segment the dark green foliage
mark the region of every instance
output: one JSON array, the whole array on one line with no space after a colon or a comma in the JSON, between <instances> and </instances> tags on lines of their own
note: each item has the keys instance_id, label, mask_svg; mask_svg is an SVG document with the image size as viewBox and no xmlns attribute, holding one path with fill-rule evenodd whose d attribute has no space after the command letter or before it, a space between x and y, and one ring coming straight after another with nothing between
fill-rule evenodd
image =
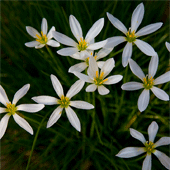
<instances>
[{"instance_id":1,"label":"dark green foliage","mask_svg":"<svg viewBox=\"0 0 170 170\"><path fill-rule=\"evenodd\" d=\"M137 107L137 100L142 90L134 91L136 92L124 91L120 88L122 84L131 81L140 81L131 71L128 66L123 69L122 62L122 53L125 43L121 43L103 60L114 57L116 65L111 74L115 75L118 74L123 75L123 80L117 84L108 86L110 93L105 96L100 96L96 90L95 94L85 92L85 88L72 99L87 101L95 105L95 109L87 111L86 110L74 109L81 122L81 133L77 132L71 125L64 111L59 121L50 128L46 129L46 125L50 115L56 107L55 105L51 106L47 106L41 111L37 113L27 113L23 112L21 113L34 129L33 137L17 125L11 116L7 130L1 141L1 167L5 170L23 170L27 168L31 170L71 170L109 170L113 169L118 170L141 170L144 155L128 159L122 159L115 156L120 150L128 146L143 146L142 143L131 137L129 131L129 126L143 133L148 140L147 131L148 125L154 120L159 124L159 130L156 138L156 142L160 137L169 135L169 106L167 102L157 99L152 93L149 105L145 111L140 114ZM106 12L111 13L121 21L129 29L132 12L141 1L1 1L1 60L0 81L8 96L11 102L16 91L29 82L31 87L27 94L20 100L18 104L25 103L36 103L30 98L40 95L46 95L58 97L51 84L50 75L53 74L57 76L63 86L65 93L77 79L74 75L68 72L69 67L79 62L69 57L60 56L55 52L65 46L62 45L58 48L49 47L53 54L53 59L46 48L38 49L25 47L24 43L34 40L26 31L26 26L31 26L40 31L42 18L46 18L48 23L48 30L54 25L56 30L74 39L69 26L69 14L74 15L80 23L83 31L84 36L91 27L93 23L103 16L105 19L105 26L95 40L97 42L113 36L124 35L112 25L106 16ZM170 42L169 35L169 20L168 1L144 1L145 12L143 20L138 30L144 26L157 22L163 22L163 27L156 32L140 38L150 44L158 54L159 58L159 64L156 76L157 77L169 70L169 53L164 45L166 41ZM143 70L147 75L149 62L151 57L145 55L134 45L132 57L139 65ZM153 155L152 170L165 169L155 156ZM158 149L169 155L168 146L163 146ZM168 93L169 83L161 85L161 88ZM132 118L136 118L133 123ZM30 159L30 164L27 163Z\"/></svg>"}]
</instances>

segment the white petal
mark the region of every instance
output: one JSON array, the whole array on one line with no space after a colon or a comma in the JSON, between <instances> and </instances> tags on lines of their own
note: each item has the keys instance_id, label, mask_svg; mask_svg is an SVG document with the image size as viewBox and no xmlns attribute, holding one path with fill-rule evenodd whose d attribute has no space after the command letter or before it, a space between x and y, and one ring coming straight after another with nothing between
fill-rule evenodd
<instances>
[{"instance_id":1,"label":"white petal","mask_svg":"<svg viewBox=\"0 0 170 170\"><path fill-rule=\"evenodd\" d=\"M52 32L55 31L55 27L53 26L49 31L47 35L48 40L50 40L53 36Z\"/></svg>"},{"instance_id":2,"label":"white petal","mask_svg":"<svg viewBox=\"0 0 170 170\"><path fill-rule=\"evenodd\" d=\"M69 56L74 54L79 51L77 50L79 49L72 47L66 47L68 48L64 48L57 51L58 54L64 56Z\"/></svg>"},{"instance_id":3,"label":"white petal","mask_svg":"<svg viewBox=\"0 0 170 170\"><path fill-rule=\"evenodd\" d=\"M116 46L121 43L126 41L125 37L121 36L116 36L114 37L113 37L106 39L107 41L106 46L105 44L104 48L112 48Z\"/></svg>"},{"instance_id":4,"label":"white petal","mask_svg":"<svg viewBox=\"0 0 170 170\"><path fill-rule=\"evenodd\" d=\"M158 67L158 64L159 60L158 55L154 55L156 56L152 56L149 64L149 78L152 77L152 79L155 75Z\"/></svg>"},{"instance_id":5,"label":"white petal","mask_svg":"<svg viewBox=\"0 0 170 170\"><path fill-rule=\"evenodd\" d=\"M32 97L32 101L33 100L38 103L41 104L49 105L53 105L57 104L58 100L57 98L49 96L41 95L43 96Z\"/></svg>"},{"instance_id":6,"label":"white petal","mask_svg":"<svg viewBox=\"0 0 170 170\"><path fill-rule=\"evenodd\" d=\"M140 90L138 89L144 88L142 83L134 82L129 82L124 84L120 87L124 90L131 91L136 90Z\"/></svg>"},{"instance_id":7,"label":"white petal","mask_svg":"<svg viewBox=\"0 0 170 170\"><path fill-rule=\"evenodd\" d=\"M155 148L161 146L165 145L169 145L170 143L170 137L162 137L154 144L155 146Z\"/></svg>"},{"instance_id":8,"label":"white petal","mask_svg":"<svg viewBox=\"0 0 170 170\"><path fill-rule=\"evenodd\" d=\"M144 7L143 3L140 3L133 12L131 20L131 30L132 32L135 31L135 33L138 27L141 23L144 15Z\"/></svg>"},{"instance_id":9,"label":"white petal","mask_svg":"<svg viewBox=\"0 0 170 170\"><path fill-rule=\"evenodd\" d=\"M47 43L47 45L51 46L52 47L59 47L60 45L57 41L53 40L49 40Z\"/></svg>"},{"instance_id":10,"label":"white petal","mask_svg":"<svg viewBox=\"0 0 170 170\"><path fill-rule=\"evenodd\" d=\"M162 100L167 101L169 100L169 95L163 90L154 86L151 88L151 90L155 95L156 97Z\"/></svg>"},{"instance_id":11,"label":"white petal","mask_svg":"<svg viewBox=\"0 0 170 170\"><path fill-rule=\"evenodd\" d=\"M1 119L0 124L0 140L2 138L5 133L8 123L10 117L11 116L7 114Z\"/></svg>"},{"instance_id":12,"label":"white petal","mask_svg":"<svg viewBox=\"0 0 170 170\"><path fill-rule=\"evenodd\" d=\"M71 107L66 107L68 108L65 108L67 116L71 124L76 130L80 132L81 130L80 122L76 114L72 109Z\"/></svg>"},{"instance_id":13,"label":"white petal","mask_svg":"<svg viewBox=\"0 0 170 170\"><path fill-rule=\"evenodd\" d=\"M42 48L46 45L44 44L40 44L34 47L37 49Z\"/></svg>"},{"instance_id":14,"label":"white petal","mask_svg":"<svg viewBox=\"0 0 170 170\"><path fill-rule=\"evenodd\" d=\"M158 77L154 80L154 85L162 84L170 81L170 71L167 72L162 75Z\"/></svg>"},{"instance_id":15,"label":"white petal","mask_svg":"<svg viewBox=\"0 0 170 170\"><path fill-rule=\"evenodd\" d=\"M90 55L90 51L84 50L85 51L80 51L79 55L80 53L80 58L85 60L87 58L93 55Z\"/></svg>"},{"instance_id":16,"label":"white petal","mask_svg":"<svg viewBox=\"0 0 170 170\"><path fill-rule=\"evenodd\" d=\"M84 62L80 63L79 63L75 65L70 67L68 71L69 72L73 73L74 72L82 72L83 71L87 68L87 64Z\"/></svg>"},{"instance_id":17,"label":"white petal","mask_svg":"<svg viewBox=\"0 0 170 170\"><path fill-rule=\"evenodd\" d=\"M158 23L151 24L146 26L141 29L135 34L137 37L147 35L154 32L159 29L162 25L163 23L160 22Z\"/></svg>"},{"instance_id":18,"label":"white petal","mask_svg":"<svg viewBox=\"0 0 170 170\"><path fill-rule=\"evenodd\" d=\"M17 114L14 114L13 117L16 123L21 127L31 134L33 135L33 129L32 128L26 120L21 117Z\"/></svg>"},{"instance_id":19,"label":"white petal","mask_svg":"<svg viewBox=\"0 0 170 170\"><path fill-rule=\"evenodd\" d=\"M106 61L101 69L100 74L103 72L104 74L103 73L103 78L105 78L112 70L115 66L115 62L113 58L111 58L107 60Z\"/></svg>"},{"instance_id":20,"label":"white petal","mask_svg":"<svg viewBox=\"0 0 170 170\"><path fill-rule=\"evenodd\" d=\"M93 83L92 79L88 76L84 74L78 72L74 72L74 75L78 77L80 79L86 82Z\"/></svg>"},{"instance_id":21,"label":"white petal","mask_svg":"<svg viewBox=\"0 0 170 170\"><path fill-rule=\"evenodd\" d=\"M123 76L121 75L116 75L112 76L106 78L109 79L102 84L107 84L107 85L111 84L115 84L122 80Z\"/></svg>"},{"instance_id":22,"label":"white petal","mask_svg":"<svg viewBox=\"0 0 170 170\"><path fill-rule=\"evenodd\" d=\"M104 25L104 18L100 18L102 19L97 20L90 29L86 35L85 39L88 43L89 42L97 36L101 31Z\"/></svg>"},{"instance_id":23,"label":"white petal","mask_svg":"<svg viewBox=\"0 0 170 170\"><path fill-rule=\"evenodd\" d=\"M76 18L72 15L70 15L69 20L70 27L73 34L77 40L78 41L80 41L80 37L81 39L83 37L82 32L82 30L80 24Z\"/></svg>"},{"instance_id":24,"label":"white petal","mask_svg":"<svg viewBox=\"0 0 170 170\"><path fill-rule=\"evenodd\" d=\"M97 73L98 76L99 71L98 73L98 68L96 60L95 61L94 57L90 57L89 59L89 63L88 74L91 78L95 78Z\"/></svg>"},{"instance_id":25,"label":"white petal","mask_svg":"<svg viewBox=\"0 0 170 170\"><path fill-rule=\"evenodd\" d=\"M47 26L47 21L44 17L42 20L41 27L41 31L44 32L42 33L46 35L47 34L48 24Z\"/></svg>"},{"instance_id":26,"label":"white petal","mask_svg":"<svg viewBox=\"0 0 170 170\"><path fill-rule=\"evenodd\" d=\"M4 105L6 106L7 103L9 103L9 100L7 96L5 91L1 85L0 86L0 102Z\"/></svg>"},{"instance_id":27,"label":"white petal","mask_svg":"<svg viewBox=\"0 0 170 170\"><path fill-rule=\"evenodd\" d=\"M37 112L43 109L44 108L44 104L22 104L17 106L17 112L18 110L32 113Z\"/></svg>"},{"instance_id":28,"label":"white petal","mask_svg":"<svg viewBox=\"0 0 170 170\"><path fill-rule=\"evenodd\" d=\"M85 81L81 80L77 80L70 88L66 95L66 97L68 97L70 99L78 93L80 92L83 87L85 83Z\"/></svg>"},{"instance_id":29,"label":"white petal","mask_svg":"<svg viewBox=\"0 0 170 170\"><path fill-rule=\"evenodd\" d=\"M50 78L51 77L52 84L54 89L59 97L61 98L61 96L64 96L63 88L61 84L56 76L51 74Z\"/></svg>"},{"instance_id":30,"label":"white petal","mask_svg":"<svg viewBox=\"0 0 170 170\"><path fill-rule=\"evenodd\" d=\"M6 109L7 108L4 108L0 107L0 114L3 113L7 112Z\"/></svg>"},{"instance_id":31,"label":"white petal","mask_svg":"<svg viewBox=\"0 0 170 170\"><path fill-rule=\"evenodd\" d=\"M86 110L92 109L95 107L91 104L87 102L83 101L70 101L70 106L72 106L76 108L83 109L88 109Z\"/></svg>"},{"instance_id":32,"label":"white petal","mask_svg":"<svg viewBox=\"0 0 170 170\"><path fill-rule=\"evenodd\" d=\"M88 57L91 55L85 50L85 51L77 52L77 53L74 54L69 57L71 57L78 60L83 60L83 61ZM82 53L82 52L83 52L83 56ZM80 54L81 54L81 55L80 56Z\"/></svg>"},{"instance_id":33,"label":"white petal","mask_svg":"<svg viewBox=\"0 0 170 170\"><path fill-rule=\"evenodd\" d=\"M99 69L100 67L100 70L103 66L105 62L106 61L97 61L97 65Z\"/></svg>"},{"instance_id":34,"label":"white petal","mask_svg":"<svg viewBox=\"0 0 170 170\"><path fill-rule=\"evenodd\" d=\"M59 106L53 111L53 112L50 117L47 123L47 128L51 127L54 123L58 122L57 121L61 116L63 108Z\"/></svg>"},{"instance_id":35,"label":"white petal","mask_svg":"<svg viewBox=\"0 0 170 170\"><path fill-rule=\"evenodd\" d=\"M149 125L148 130L149 141L154 142L154 140L156 136L158 129L159 128L157 123L154 121Z\"/></svg>"},{"instance_id":36,"label":"white petal","mask_svg":"<svg viewBox=\"0 0 170 170\"><path fill-rule=\"evenodd\" d=\"M150 153L150 156L148 153L147 155L143 162L142 169L143 170L151 170L152 160L150 159L152 158Z\"/></svg>"},{"instance_id":37,"label":"white petal","mask_svg":"<svg viewBox=\"0 0 170 170\"><path fill-rule=\"evenodd\" d=\"M131 136L135 138L136 139L137 139L143 143L144 145L146 141L146 140L143 134L136 130L132 128L130 128L130 132Z\"/></svg>"},{"instance_id":38,"label":"white petal","mask_svg":"<svg viewBox=\"0 0 170 170\"><path fill-rule=\"evenodd\" d=\"M107 42L107 40L104 40L99 42L91 44L87 47L87 50L96 50L101 48L105 46Z\"/></svg>"},{"instance_id":39,"label":"white petal","mask_svg":"<svg viewBox=\"0 0 170 170\"><path fill-rule=\"evenodd\" d=\"M155 56L156 54L156 53L152 46L145 42L141 40L137 39L134 41L134 42L141 51L145 54L149 56Z\"/></svg>"},{"instance_id":40,"label":"white petal","mask_svg":"<svg viewBox=\"0 0 170 170\"><path fill-rule=\"evenodd\" d=\"M140 95L138 101L138 108L140 111L140 112L144 111L147 107L149 103L150 95L149 90L144 89Z\"/></svg>"},{"instance_id":41,"label":"white petal","mask_svg":"<svg viewBox=\"0 0 170 170\"><path fill-rule=\"evenodd\" d=\"M129 63L131 71L138 77L143 81L143 78L145 78L145 76L142 70L139 66L134 60L130 59L129 58Z\"/></svg>"},{"instance_id":42,"label":"white petal","mask_svg":"<svg viewBox=\"0 0 170 170\"><path fill-rule=\"evenodd\" d=\"M165 44L169 52L170 52L170 43L166 42Z\"/></svg>"},{"instance_id":43,"label":"white petal","mask_svg":"<svg viewBox=\"0 0 170 170\"><path fill-rule=\"evenodd\" d=\"M52 34L55 39L62 44L70 46L74 46L75 47L77 43L72 39L65 35L56 31L53 31Z\"/></svg>"},{"instance_id":44,"label":"white petal","mask_svg":"<svg viewBox=\"0 0 170 170\"><path fill-rule=\"evenodd\" d=\"M107 16L110 21L113 25L115 27L125 34L126 36L127 30L127 29L121 21L116 18L111 14L107 12Z\"/></svg>"},{"instance_id":45,"label":"white petal","mask_svg":"<svg viewBox=\"0 0 170 170\"><path fill-rule=\"evenodd\" d=\"M12 104L16 104L18 101L20 99L27 93L30 87L30 84L27 84L25 85L15 93L12 103Z\"/></svg>"},{"instance_id":46,"label":"white petal","mask_svg":"<svg viewBox=\"0 0 170 170\"><path fill-rule=\"evenodd\" d=\"M86 89L86 92L93 92L97 89L97 85L93 84L89 85L88 85Z\"/></svg>"},{"instance_id":47,"label":"white petal","mask_svg":"<svg viewBox=\"0 0 170 170\"><path fill-rule=\"evenodd\" d=\"M98 60L105 57L106 56L114 49L112 48L102 48L97 54L96 60Z\"/></svg>"},{"instance_id":48,"label":"white petal","mask_svg":"<svg viewBox=\"0 0 170 170\"><path fill-rule=\"evenodd\" d=\"M120 151L119 152L116 156L123 158L128 158L137 156L145 152L143 147L127 147L125 148Z\"/></svg>"},{"instance_id":49,"label":"white petal","mask_svg":"<svg viewBox=\"0 0 170 170\"><path fill-rule=\"evenodd\" d=\"M100 95L106 95L110 92L105 86L101 85L102 86L98 86L98 91Z\"/></svg>"},{"instance_id":50,"label":"white petal","mask_svg":"<svg viewBox=\"0 0 170 170\"><path fill-rule=\"evenodd\" d=\"M165 154L157 150L154 152L154 153L162 164L164 166L168 169L170 169L170 158Z\"/></svg>"},{"instance_id":51,"label":"white petal","mask_svg":"<svg viewBox=\"0 0 170 170\"><path fill-rule=\"evenodd\" d=\"M41 37L40 33L34 28L29 26L26 26L26 30L29 34L30 35L34 38L39 38L35 35L37 35Z\"/></svg>"},{"instance_id":52,"label":"white petal","mask_svg":"<svg viewBox=\"0 0 170 170\"><path fill-rule=\"evenodd\" d=\"M128 42L125 47L123 51L122 58L122 63L123 67L126 67L128 64L128 62L132 55L132 43L130 43Z\"/></svg>"},{"instance_id":53,"label":"white petal","mask_svg":"<svg viewBox=\"0 0 170 170\"><path fill-rule=\"evenodd\" d=\"M25 46L30 47L34 47L39 45L41 43L37 41L33 41L25 43Z\"/></svg>"}]
</instances>

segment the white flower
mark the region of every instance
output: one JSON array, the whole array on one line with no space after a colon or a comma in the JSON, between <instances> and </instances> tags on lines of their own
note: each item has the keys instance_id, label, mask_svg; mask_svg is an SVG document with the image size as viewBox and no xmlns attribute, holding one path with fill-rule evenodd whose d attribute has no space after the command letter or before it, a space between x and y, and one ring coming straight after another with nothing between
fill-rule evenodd
<instances>
[{"instance_id":1,"label":"white flower","mask_svg":"<svg viewBox=\"0 0 170 170\"><path fill-rule=\"evenodd\" d=\"M165 44L169 52L170 52L170 43L166 42Z\"/></svg>"},{"instance_id":2,"label":"white flower","mask_svg":"<svg viewBox=\"0 0 170 170\"><path fill-rule=\"evenodd\" d=\"M100 95L105 95L109 93L109 90L103 85L108 85L117 83L124 77L121 75L117 75L111 76L107 78L106 77L112 70L114 68L115 64L114 60L115 59L111 58L107 60L106 61L102 67L100 72L100 76L99 73L98 66L96 60L95 61L94 57L90 57L89 62L89 67L87 73L88 71L88 76L84 74L78 72L74 72L75 75L80 79L86 82L91 83L92 83L91 85L87 86L86 91L87 92L92 92L96 90L97 88Z\"/></svg>"},{"instance_id":3,"label":"white flower","mask_svg":"<svg viewBox=\"0 0 170 170\"><path fill-rule=\"evenodd\" d=\"M121 88L124 90L128 90L131 91L140 89L145 88L139 97L138 102L138 108L141 112L145 110L147 107L149 103L150 95L150 90L154 93L156 97L162 100L167 101L169 100L169 97L167 93L159 88L158 88L153 85L156 85L168 82L169 80L170 82L170 71L167 72L155 79L153 78L156 73L158 65L158 55L152 57L149 64L148 75L145 76L143 72L136 62L131 59L129 61L130 68L133 73L142 80L143 83L134 82L130 82L123 84Z\"/></svg>"},{"instance_id":4,"label":"white flower","mask_svg":"<svg viewBox=\"0 0 170 170\"><path fill-rule=\"evenodd\" d=\"M60 99L54 98L56 97L46 96L39 96L31 98L35 101L35 102L47 105L54 105L59 104L59 106L54 110L49 119L47 123L47 128L51 127L53 124L57 122L57 121L60 117L62 113L63 108L65 108L66 114L71 124L77 131L81 131L80 121L79 120L76 114L72 109L70 106L81 109L93 109L94 107L93 105L87 102L76 100L78 101L71 101L71 98L77 94L83 87L84 86L84 82L80 80L76 81L71 87L67 93L65 97L64 94L62 86L56 76L52 75L51 74L51 79L53 87Z\"/></svg>"},{"instance_id":5,"label":"white flower","mask_svg":"<svg viewBox=\"0 0 170 170\"><path fill-rule=\"evenodd\" d=\"M17 114L17 111L24 111L34 113L32 112L37 112L44 108L44 105L42 104L23 104L16 106L16 104L20 98L21 98L26 94L30 87L30 84L26 84L19 90L15 93L12 103L9 100L7 96L5 91L1 85L0 86L0 103L2 103L7 108L0 107L0 114L3 113L7 112L7 114L1 119L0 124L0 139L2 138L6 130L10 116L12 115L16 123L24 129L31 134L33 134L33 130L32 128L25 119L24 119Z\"/></svg>"},{"instance_id":6,"label":"white flower","mask_svg":"<svg viewBox=\"0 0 170 170\"><path fill-rule=\"evenodd\" d=\"M47 32L48 28L47 21L44 17L42 20L41 29L41 35L36 29L32 28L34 27L26 26L26 29L29 35L30 34L34 39L35 37L35 41L33 41L25 43L25 46L30 47L41 48L45 46L46 44L53 47L59 47L60 45L57 41L53 40L50 40L53 38L52 33L52 31L55 31L55 27L53 26L48 33L47 35Z\"/></svg>"},{"instance_id":7,"label":"white flower","mask_svg":"<svg viewBox=\"0 0 170 170\"><path fill-rule=\"evenodd\" d=\"M142 169L143 170L151 170L151 154L153 153L159 159L163 166L164 166L168 169L170 169L170 158L165 154L155 149L156 148L160 146L167 145L169 145L170 143L170 137L163 137L159 139L156 143L153 143L157 133L158 129L158 124L154 121L149 125L148 130L149 141L146 141L146 140L142 133L132 128L130 128L130 132L131 136L137 139L142 142L145 146L146 147L127 147L121 150L116 156L123 158L128 158L132 157L137 156L145 152L147 153L146 156L146 157L143 162Z\"/></svg>"},{"instance_id":8,"label":"white flower","mask_svg":"<svg viewBox=\"0 0 170 170\"><path fill-rule=\"evenodd\" d=\"M86 55L82 56L81 57L80 52L78 52L71 56L71 57L75 59L81 60L84 62L82 62L70 67L69 70L69 72L74 73L72 72L78 71L76 72L81 72L85 70L89 65L89 59L92 55L93 57L93 52L89 52L87 50L84 54ZM98 61L100 59L106 57L113 49L114 48L105 49L107 48L102 48L99 52L94 54L94 56L95 60L99 62L97 62L98 67L101 68L105 62L103 61Z\"/></svg>"},{"instance_id":9,"label":"white flower","mask_svg":"<svg viewBox=\"0 0 170 170\"><path fill-rule=\"evenodd\" d=\"M108 13L107 14L108 18L113 25L114 26L118 29L125 34L126 37L122 36L118 36L112 37L107 39L107 43L105 46L106 48L110 48L114 47L123 42L127 41L127 43L123 51L122 58L122 64L125 68L126 67L128 63L128 59L130 59L132 54L132 45L133 43L136 44L139 49L144 53L149 56L151 56L155 55L155 52L153 48L147 43L141 40L137 39L138 37L146 35L156 31L157 30L161 27L163 23L161 23L161 22L148 25L136 32L137 29L141 23L144 15L144 7L143 3L140 3L133 12L131 20L131 26L128 31L127 29L121 21L120 21L112 15Z\"/></svg>"},{"instance_id":10,"label":"white flower","mask_svg":"<svg viewBox=\"0 0 170 170\"><path fill-rule=\"evenodd\" d=\"M73 15L70 15L69 20L71 30L75 38L76 38L78 42L77 44L74 40L63 34L55 31L53 31L53 36L56 40L62 44L67 45L72 47L70 47L64 48L60 50L57 51L58 54L65 56L70 56L80 51L82 56L86 50L95 50L101 48L106 44L106 40L95 43L94 42L94 38L99 34L102 29L104 25L104 18L102 18L95 22L91 28L88 32L85 37L85 40L83 37L82 29L79 22L78 21Z\"/></svg>"}]
</instances>

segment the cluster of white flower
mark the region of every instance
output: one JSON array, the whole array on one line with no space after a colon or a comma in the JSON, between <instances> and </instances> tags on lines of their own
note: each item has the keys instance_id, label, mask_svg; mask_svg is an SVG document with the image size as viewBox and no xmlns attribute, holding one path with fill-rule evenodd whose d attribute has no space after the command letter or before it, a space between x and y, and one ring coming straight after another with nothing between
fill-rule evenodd
<instances>
[{"instance_id":1,"label":"cluster of white flower","mask_svg":"<svg viewBox=\"0 0 170 170\"><path fill-rule=\"evenodd\" d=\"M95 42L95 38L101 31L104 25L104 17L95 22L84 38L81 26L77 19L72 15L70 15L69 20L70 27L73 34L77 41L77 42L65 35L56 31L54 25L50 30L48 34L47 33L48 28L47 21L44 17L42 20L41 29L41 35L37 30L29 26L25 27L27 31L35 40L24 44L29 47L41 48L45 46L59 47L60 43L70 47L63 48L57 51L58 54L64 56L69 56L75 59L83 61L82 62L70 67L68 71L76 76L80 79L73 84L65 96L63 90L63 89L57 77L51 74L51 79L53 87L60 99L46 95L34 97L31 99L40 104L23 104L16 106L17 101L26 94L30 86L31 85L27 84L17 91L11 104L2 86L0 86L0 102L7 107L5 108L0 108L0 113L8 112L0 121L0 138L2 138L6 130L9 118L12 115L17 123L23 128L33 135L33 131L30 125L21 117L17 113L18 111L37 112L44 108L44 105L53 105L60 104L52 113L47 123L47 128L51 127L60 117L64 108L67 116L71 124L77 131L81 132L81 125L79 119L70 106L81 109L94 109L93 105L84 101L71 101L71 98L81 90L86 82L92 83L86 87L86 92L94 92L97 88L100 95L105 95L109 93L109 90L103 85L108 85L115 84L121 81L123 77L122 75L114 75L107 77L115 66L115 62L113 58L108 59L105 61L97 61L100 59L104 58L112 51L114 47L123 42L128 41L123 51L122 58L122 64L124 68L129 64L131 70L135 75L141 79L143 83L131 82L126 83L121 86L122 89L131 91L144 88L138 100L138 108L141 112L145 110L149 104L150 90L161 100L168 101L169 97L167 93L154 85L156 85L165 83L170 81L170 71L169 71L155 79L154 79L158 66L159 59L157 54L150 44L138 39L138 37L152 33L159 29L162 25L162 23L151 24L137 31L137 29L141 23L144 15L144 5L142 3L137 6L132 15L131 22L131 27L127 30L123 23L107 12L107 17L113 25L115 27L125 34L125 36L115 36L99 42ZM152 122L148 129L149 138L149 142L145 140L144 136L139 132L130 128L130 132L133 137L141 141L146 146L142 148L129 147L120 151L116 156L126 158L136 156L147 151L147 155L144 161L142 170L151 169L151 153L154 153L166 168L170 170L170 158L161 152L154 149L159 146L170 144L170 137L164 137L154 144L153 142L157 132L158 126L156 122ZM132 44L136 44L139 49L145 54L152 57L149 64L149 73L145 76L142 70L135 61L131 59L132 53ZM166 41L166 47L170 52L170 44ZM87 74L81 73L85 70ZM98 52L93 51L100 49ZM53 37L56 40L52 40Z\"/></svg>"}]
</instances>

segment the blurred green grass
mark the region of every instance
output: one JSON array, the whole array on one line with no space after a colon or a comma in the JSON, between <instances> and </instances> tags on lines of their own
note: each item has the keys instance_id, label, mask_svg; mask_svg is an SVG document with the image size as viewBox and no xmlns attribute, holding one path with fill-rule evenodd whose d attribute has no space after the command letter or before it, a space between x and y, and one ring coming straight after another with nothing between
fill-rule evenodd
<instances>
[{"instance_id":1,"label":"blurred green grass","mask_svg":"<svg viewBox=\"0 0 170 170\"><path fill-rule=\"evenodd\" d=\"M112 75L120 74L124 76L123 80L116 85L108 86L111 93L105 96L101 96L95 91L95 109L87 111L83 110L75 109L75 111L80 120L82 128L81 134L72 127L64 112L59 121L50 128L46 130L46 124L55 106L47 106L40 112L33 114L23 112L22 115L30 124L34 130L34 135L32 136L22 129L10 118L7 130L1 141L1 167L5 170L22 170L26 168L30 156L31 159L30 164L28 169L35 170L39 169L62 170L68 169L75 170L86 170L90 169L103 170L107 169L124 170L141 169L144 155L129 159L123 159L115 157L119 150L128 146L143 146L140 142L131 137L129 131L126 127L132 118L139 113L137 107L137 100L142 90L132 92L122 91L120 87L124 83L130 81L139 81L129 68L123 68L121 63L122 57L122 50L124 43L115 48L106 59L114 56L116 66L111 73ZM26 26L31 26L40 31L42 18L46 18L48 23L48 28L55 26L56 30L74 39L69 26L68 20L70 14L74 15L80 23L85 37L87 32L95 21L102 17L105 17L105 24L103 29L100 34L96 37L96 41L100 41L113 36L122 35L122 33L113 26L107 18L106 12L111 13L121 21L129 28L131 19L132 12L141 1L21 1L1 1L1 67L0 82L11 101L15 92L25 84L30 83L31 87L26 96L21 99L18 104L23 103L33 103L31 97L39 95L44 95L57 96L50 81L50 74L56 75L59 79L64 88L65 94L69 88L78 78L68 72L69 66L79 62L71 58L57 55L56 51L64 46L57 48L50 48L55 57L55 64L45 47L39 50L27 47L23 44L33 40L26 31ZM144 1L145 12L144 17L139 29L151 23L160 22L164 23L161 29L154 33L142 38L153 46L159 57L159 64L156 76L157 77L169 69L169 54L165 46L165 41L170 42L169 31L169 1ZM156 138L169 135L169 107L168 102L161 101L152 95L150 103L147 109L139 115L131 126L145 135L148 140L147 131L148 126L154 119L158 123L160 128ZM134 46L132 58L140 65L146 75L150 58L142 53L138 48ZM73 99L89 101L90 103L94 102L92 93L85 93L85 86L82 91ZM158 160L153 155L152 170L165 169ZM162 89L169 93L169 83L162 84ZM169 156L168 146L158 148ZM31 158L30 155L34 140L35 147ZM94 133L90 133L92 125L94 125ZM118 50L119 52L115 55Z\"/></svg>"}]
</instances>

